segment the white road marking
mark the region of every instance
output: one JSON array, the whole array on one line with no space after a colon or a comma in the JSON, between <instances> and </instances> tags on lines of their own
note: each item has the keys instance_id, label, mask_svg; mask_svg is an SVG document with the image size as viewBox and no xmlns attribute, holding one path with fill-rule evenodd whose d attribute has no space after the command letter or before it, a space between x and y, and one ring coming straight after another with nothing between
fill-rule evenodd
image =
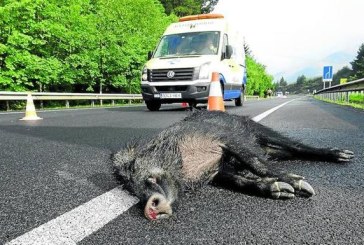
<instances>
[{"instance_id":1,"label":"white road marking","mask_svg":"<svg viewBox=\"0 0 364 245\"><path fill-rule=\"evenodd\" d=\"M119 186L105 193L50 221L7 243L7 245L23 245L27 244L46 245L62 245L66 244L73 245L95 232L124 212L134 205L139 201L137 198L130 195L123 190L121 186Z\"/></svg>"},{"instance_id":2,"label":"white road marking","mask_svg":"<svg viewBox=\"0 0 364 245\"><path fill-rule=\"evenodd\" d=\"M270 114L287 104L293 101L297 100L298 99L293 99L291 100L286 102L269 110L258 115L252 118L253 121L258 122Z\"/></svg>"},{"instance_id":3,"label":"white road marking","mask_svg":"<svg viewBox=\"0 0 364 245\"><path fill-rule=\"evenodd\" d=\"M61 245L65 244L74 245L102 227L120 215L134 205L140 201L137 198L124 191L120 185L110 191L105 193L50 221L22 235L5 244L8 245ZM256 116L251 120L258 122L273 112L296 99L293 99Z\"/></svg>"}]
</instances>

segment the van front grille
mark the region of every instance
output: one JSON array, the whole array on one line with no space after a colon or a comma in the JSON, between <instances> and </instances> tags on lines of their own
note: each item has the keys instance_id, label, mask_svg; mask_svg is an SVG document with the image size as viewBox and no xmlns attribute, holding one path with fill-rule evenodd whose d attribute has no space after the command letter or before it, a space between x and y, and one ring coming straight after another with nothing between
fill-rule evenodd
<instances>
[{"instance_id":1,"label":"van front grille","mask_svg":"<svg viewBox=\"0 0 364 245\"><path fill-rule=\"evenodd\" d=\"M176 68L174 69L153 69L148 71L149 79L150 82L159 82L178 81L191 81L196 79L195 70L194 68ZM169 76L166 75L169 73ZM173 74L173 76L170 75Z\"/></svg>"}]
</instances>

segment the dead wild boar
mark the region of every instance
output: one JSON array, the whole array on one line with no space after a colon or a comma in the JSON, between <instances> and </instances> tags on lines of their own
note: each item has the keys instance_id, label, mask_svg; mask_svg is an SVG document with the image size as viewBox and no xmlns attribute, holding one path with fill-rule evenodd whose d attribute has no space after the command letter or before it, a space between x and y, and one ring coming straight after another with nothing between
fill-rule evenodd
<instances>
[{"instance_id":1,"label":"dead wild boar","mask_svg":"<svg viewBox=\"0 0 364 245\"><path fill-rule=\"evenodd\" d=\"M296 159L341 162L348 162L354 155L352 151L326 148L314 148L292 140L271 129L253 121L247 117L227 114L219 111L205 111L201 110L195 112L164 130L151 140L131 143L124 149L112 156L116 174L123 178L129 190L139 197L144 206L144 213L147 219L153 220L170 217L172 213L172 205L181 195L185 191L191 190L212 182L244 191L276 199L284 199L299 196L309 197L315 194L311 185L306 182L302 176L280 171L274 169L268 159Z\"/></svg>"}]
</instances>

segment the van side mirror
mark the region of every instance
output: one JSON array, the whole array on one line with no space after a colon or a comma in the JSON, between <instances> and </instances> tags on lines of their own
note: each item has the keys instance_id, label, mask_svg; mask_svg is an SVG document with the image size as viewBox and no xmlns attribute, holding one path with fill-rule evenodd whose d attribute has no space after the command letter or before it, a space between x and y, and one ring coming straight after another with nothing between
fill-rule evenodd
<instances>
[{"instance_id":1,"label":"van side mirror","mask_svg":"<svg viewBox=\"0 0 364 245\"><path fill-rule=\"evenodd\" d=\"M153 51L149 51L148 53L148 57L147 57L149 61L151 59L153 55Z\"/></svg>"},{"instance_id":2,"label":"van side mirror","mask_svg":"<svg viewBox=\"0 0 364 245\"><path fill-rule=\"evenodd\" d=\"M226 59L230 59L233 53L233 49L231 45L226 45L226 53L225 57Z\"/></svg>"}]
</instances>

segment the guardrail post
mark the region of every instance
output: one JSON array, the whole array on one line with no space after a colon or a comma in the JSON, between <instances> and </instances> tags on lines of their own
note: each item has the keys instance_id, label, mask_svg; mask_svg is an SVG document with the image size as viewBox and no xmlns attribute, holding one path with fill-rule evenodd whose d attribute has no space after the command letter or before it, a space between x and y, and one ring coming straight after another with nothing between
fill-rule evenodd
<instances>
[{"instance_id":1,"label":"guardrail post","mask_svg":"<svg viewBox=\"0 0 364 245\"><path fill-rule=\"evenodd\" d=\"M6 110L9 111L10 111L10 108L9 101L6 101Z\"/></svg>"},{"instance_id":2,"label":"guardrail post","mask_svg":"<svg viewBox=\"0 0 364 245\"><path fill-rule=\"evenodd\" d=\"M100 106L103 106L103 100L100 100Z\"/></svg>"},{"instance_id":3,"label":"guardrail post","mask_svg":"<svg viewBox=\"0 0 364 245\"><path fill-rule=\"evenodd\" d=\"M69 102L70 101L66 100L66 108L70 108Z\"/></svg>"},{"instance_id":4,"label":"guardrail post","mask_svg":"<svg viewBox=\"0 0 364 245\"><path fill-rule=\"evenodd\" d=\"M95 103L94 100L91 100L91 107L95 107Z\"/></svg>"},{"instance_id":5,"label":"guardrail post","mask_svg":"<svg viewBox=\"0 0 364 245\"><path fill-rule=\"evenodd\" d=\"M115 102L116 101L112 100L112 106L115 106Z\"/></svg>"}]
</instances>

